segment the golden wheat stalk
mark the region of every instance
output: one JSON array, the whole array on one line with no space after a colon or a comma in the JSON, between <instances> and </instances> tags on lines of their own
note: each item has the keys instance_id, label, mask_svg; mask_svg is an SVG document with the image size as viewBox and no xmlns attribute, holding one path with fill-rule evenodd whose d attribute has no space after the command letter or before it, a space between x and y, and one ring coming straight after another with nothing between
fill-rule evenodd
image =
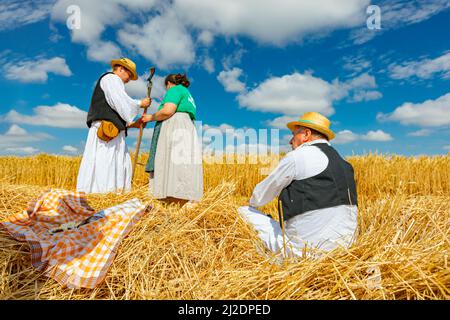
<instances>
[{"instance_id":1,"label":"golden wheat stalk","mask_svg":"<svg viewBox=\"0 0 450 320\"><path fill-rule=\"evenodd\" d=\"M253 229L238 216L237 207L246 204L253 188L263 178L257 164L204 164L205 197L199 205L189 210L156 202L154 209L141 220L122 244L104 282L95 289L69 290L35 271L31 266L28 247L0 232L0 299L450 299L450 269L448 264L450 221L450 160L450 156L422 157L418 158L370 154L348 158L355 168L359 198L358 232L356 241L350 249L339 248L317 260L306 259L292 260L282 265L264 248ZM27 158L6 157L0 158L0 219L27 207L28 202L50 187L74 189L80 158L41 155ZM136 197L146 203L154 201L148 194L147 177L142 168L136 172L137 183L131 192L124 194L88 194L89 204L99 210ZM277 219L276 200L261 208ZM143 154L141 162L145 162L147 155Z\"/></svg>"}]
</instances>

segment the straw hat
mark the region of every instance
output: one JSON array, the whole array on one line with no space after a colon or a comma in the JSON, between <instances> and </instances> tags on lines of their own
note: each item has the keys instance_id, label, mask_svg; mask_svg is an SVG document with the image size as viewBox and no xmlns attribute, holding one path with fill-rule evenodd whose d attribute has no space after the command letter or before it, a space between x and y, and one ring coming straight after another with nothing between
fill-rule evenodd
<instances>
[{"instance_id":1,"label":"straw hat","mask_svg":"<svg viewBox=\"0 0 450 320\"><path fill-rule=\"evenodd\" d=\"M138 76L136 70L136 64L131 60L127 58L119 58L121 59L117 59L111 60L111 66L114 67L114 65L120 65L124 67L131 72L133 76L132 76L131 80L137 80L138 78Z\"/></svg>"},{"instance_id":2,"label":"straw hat","mask_svg":"<svg viewBox=\"0 0 450 320\"><path fill-rule=\"evenodd\" d=\"M300 126L310 128L319 132L327 136L329 140L333 139L335 137L335 133L330 129L330 120L324 116L319 113L315 112L308 112L300 117L298 121L288 122L287 126L291 131L295 131L295 126Z\"/></svg>"}]
</instances>

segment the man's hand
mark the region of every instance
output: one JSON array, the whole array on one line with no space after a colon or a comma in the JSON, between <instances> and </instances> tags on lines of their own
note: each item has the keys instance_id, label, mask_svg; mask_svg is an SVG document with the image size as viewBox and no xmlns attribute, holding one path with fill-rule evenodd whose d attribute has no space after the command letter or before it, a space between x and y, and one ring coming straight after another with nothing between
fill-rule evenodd
<instances>
[{"instance_id":1,"label":"man's hand","mask_svg":"<svg viewBox=\"0 0 450 320\"><path fill-rule=\"evenodd\" d=\"M141 108L148 108L150 106L152 99L147 97L147 98L142 99L140 105Z\"/></svg>"}]
</instances>

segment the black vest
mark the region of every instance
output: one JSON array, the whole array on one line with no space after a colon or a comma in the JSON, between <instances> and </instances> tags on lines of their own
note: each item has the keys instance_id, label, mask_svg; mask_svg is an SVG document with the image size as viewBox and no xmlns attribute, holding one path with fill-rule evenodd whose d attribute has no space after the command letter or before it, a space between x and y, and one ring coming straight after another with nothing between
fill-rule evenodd
<instances>
[{"instance_id":1,"label":"black vest","mask_svg":"<svg viewBox=\"0 0 450 320\"><path fill-rule=\"evenodd\" d=\"M311 210L321 209L341 205L357 205L357 194L353 167L339 155L334 148L325 143L320 143L312 145L322 150L329 160L326 170L312 177L301 180L295 180L288 186L281 191L279 199L281 202L283 210L283 219L287 220L295 216Z\"/></svg>"},{"instance_id":2,"label":"black vest","mask_svg":"<svg viewBox=\"0 0 450 320\"><path fill-rule=\"evenodd\" d=\"M106 99L104 92L99 84L101 80L105 75L113 73L109 72L102 75L99 79L94 90L87 118L87 125L90 129L93 121L102 120L106 120L112 122L120 131L125 129L125 134L127 135L126 121L121 118L118 112L111 108Z\"/></svg>"}]
</instances>

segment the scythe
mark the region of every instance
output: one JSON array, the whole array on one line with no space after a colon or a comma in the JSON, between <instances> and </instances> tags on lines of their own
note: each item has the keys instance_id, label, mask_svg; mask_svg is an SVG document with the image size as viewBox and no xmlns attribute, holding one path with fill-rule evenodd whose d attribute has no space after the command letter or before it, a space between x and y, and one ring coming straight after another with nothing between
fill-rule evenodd
<instances>
[{"instance_id":1,"label":"scythe","mask_svg":"<svg viewBox=\"0 0 450 320\"><path fill-rule=\"evenodd\" d=\"M136 149L135 154L135 156L132 169L132 181L134 181L134 177L135 175L137 162L139 155L140 146L142 138L143 132L143 128L144 124L142 122L140 125L139 132ZM148 81L147 88L147 97L150 98L153 82L152 84L152 79L154 75L155 71L155 70L154 66L149 69L150 73L149 78L146 80ZM143 115L147 113L147 108L144 108Z\"/></svg>"}]
</instances>

